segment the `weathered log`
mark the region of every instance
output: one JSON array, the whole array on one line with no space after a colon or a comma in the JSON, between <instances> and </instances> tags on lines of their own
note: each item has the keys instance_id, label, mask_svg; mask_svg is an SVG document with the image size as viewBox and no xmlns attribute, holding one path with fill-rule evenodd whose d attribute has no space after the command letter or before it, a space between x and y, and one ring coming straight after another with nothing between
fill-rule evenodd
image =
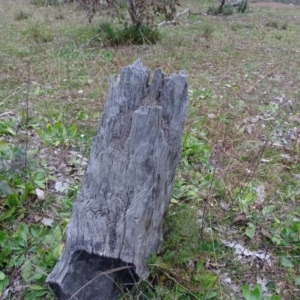
<instances>
[{"instance_id":1,"label":"weathered log","mask_svg":"<svg viewBox=\"0 0 300 300\"><path fill-rule=\"evenodd\" d=\"M75 202L71 219L67 229L67 239L65 248L61 258L47 279L47 281L60 299L117 299L123 291L133 286L136 280L145 279L150 274L145 262L152 253L160 251L163 240L162 226L171 198L176 167L180 158L181 138L187 107L187 80L184 72L166 77L160 69L156 70L151 84L149 85L149 72L138 59L134 64L123 68L118 78L112 76L109 94L101 121L92 146L89 164Z\"/></svg>"}]
</instances>

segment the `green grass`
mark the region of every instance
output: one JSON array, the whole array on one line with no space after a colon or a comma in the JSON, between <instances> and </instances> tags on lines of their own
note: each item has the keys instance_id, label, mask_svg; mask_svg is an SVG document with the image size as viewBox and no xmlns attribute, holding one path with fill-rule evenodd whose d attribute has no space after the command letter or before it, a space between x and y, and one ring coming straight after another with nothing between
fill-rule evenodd
<instances>
[{"instance_id":1,"label":"green grass","mask_svg":"<svg viewBox=\"0 0 300 300\"><path fill-rule=\"evenodd\" d=\"M139 58L153 71L160 66L167 75L184 69L188 75L189 89L189 108L183 136L182 158L178 167L173 196L164 227L165 232L162 252L149 258L150 278L136 287L136 291L151 299L231 299L231 294L240 299L261 294L261 287L255 287L256 283L264 284L269 292L263 299L299 299L300 272L299 267L300 176L299 95L299 54L300 42L296 35L300 31L299 9L279 9L250 7L249 13L215 17L203 15L212 3L196 2L184 2L179 10L189 7L199 15L192 15L177 26L159 28L160 39L153 45L127 43L112 47L100 41L90 42L99 32L99 25L108 19L96 14L91 24L73 5L60 6L46 5L46 1L16 1L12 4L7 1L0 0L0 11L6 12L0 19L1 38L0 52L0 294L17 282L20 288L17 293L9 295L10 299L55 299L45 282L45 277L51 272L64 247L65 229L71 215L72 205L86 167L90 149L108 93L110 77ZM271 264L250 256L240 258L223 241L241 244L250 251L267 251L271 256ZM257 274L261 274L263 281L257 282ZM134 299L132 295L124 295L124 299Z\"/></svg>"},{"instance_id":2,"label":"green grass","mask_svg":"<svg viewBox=\"0 0 300 300\"><path fill-rule=\"evenodd\" d=\"M159 30L150 28L142 24L139 28L135 28L132 24L121 29L115 29L113 25L112 26L109 22L105 22L100 24L99 29L99 39L102 40L103 44L110 47L117 46L136 45L151 44L155 44L160 38Z\"/></svg>"},{"instance_id":3,"label":"green grass","mask_svg":"<svg viewBox=\"0 0 300 300\"><path fill-rule=\"evenodd\" d=\"M25 20L29 18L30 16L30 14L24 11L21 10L15 13L15 19L16 21Z\"/></svg>"}]
</instances>

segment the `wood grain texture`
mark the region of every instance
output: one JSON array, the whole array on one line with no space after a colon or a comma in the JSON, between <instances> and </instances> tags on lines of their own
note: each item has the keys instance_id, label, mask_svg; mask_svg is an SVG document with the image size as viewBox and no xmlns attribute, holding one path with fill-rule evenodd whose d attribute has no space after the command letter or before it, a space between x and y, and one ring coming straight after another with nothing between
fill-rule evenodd
<instances>
[{"instance_id":1,"label":"wood grain texture","mask_svg":"<svg viewBox=\"0 0 300 300\"><path fill-rule=\"evenodd\" d=\"M156 70L151 84L149 85L149 70L143 66L142 61L138 60L132 65L124 67L118 77L112 77L109 93L103 115L92 146L90 161L75 202L71 219L67 229L67 242L62 256L47 280L60 299L68 299L82 288L77 295L78 299L116 299L120 295L123 283L134 282L137 278L144 279L148 276L146 261L153 252L160 252L163 240L162 226L171 198L176 167L180 158L181 139L187 108L187 79L184 72L166 77L160 69ZM121 271L126 275L119 276L118 272L105 276L97 276L98 290L90 284L83 288L85 284L102 272L129 265L129 269Z\"/></svg>"}]
</instances>

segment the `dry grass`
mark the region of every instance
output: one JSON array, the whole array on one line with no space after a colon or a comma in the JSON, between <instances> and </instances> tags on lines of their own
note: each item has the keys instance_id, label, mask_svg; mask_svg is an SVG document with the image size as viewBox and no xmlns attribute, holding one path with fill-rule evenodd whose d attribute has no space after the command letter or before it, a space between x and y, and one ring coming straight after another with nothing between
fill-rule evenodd
<instances>
[{"instance_id":1,"label":"dry grass","mask_svg":"<svg viewBox=\"0 0 300 300\"><path fill-rule=\"evenodd\" d=\"M178 189L195 187L197 196L177 200L189 205L197 203L197 208L203 212L206 232L203 236L212 243L219 243L221 238L241 243L254 250L267 249L274 259L272 268L261 262L249 260L244 262L234 260L232 254L210 254L210 261L215 257L216 269L227 276L239 286L247 282L257 283L257 274L269 281L269 291L280 294L283 299L299 299L300 293L294 281L300 276L298 266L299 242L288 242L282 236L281 228L289 228L292 221L299 221L300 133L299 51L300 9L290 9L264 8L253 5L250 13L216 17L204 15L209 4L189 1L182 4L180 11L187 7L202 15L192 15L176 26L162 28L163 41L153 46L131 46L116 48L105 48L96 43L85 49L80 47L94 36L94 28L100 19L99 15L88 25L83 14L71 5L60 7L30 5L28 0L8 1L0 0L0 114L9 111L17 114L24 110L28 81L30 86L29 105L30 116L39 120L36 126L42 130L49 124L61 119L66 125L77 124L80 131L92 137L104 106L111 75L119 73L120 69L140 58L149 69L161 68L168 74L184 69L188 75L190 98L190 106L185 131L210 148L211 152L206 162L199 166L195 161L187 167L182 163L178 172ZM265 196L262 202L255 200L245 207L241 203L249 192L257 198L256 187L264 185ZM230 299L229 292L221 283L218 292L218 299ZM248 223L237 224L233 222L236 215L244 210ZM279 261L284 254L293 261L294 267L287 267ZM249 239L247 232L249 223L254 224L256 229L254 236ZM79 151L87 155L90 144L89 138ZM278 244L273 238L278 235L285 241L287 245ZM275 205L275 210L268 215L262 209ZM213 175L207 186L203 183L208 173ZM177 280L185 282L184 276L179 272ZM22 12L29 17L16 19ZM234 294L239 300L242 294L238 292Z\"/></svg>"}]
</instances>

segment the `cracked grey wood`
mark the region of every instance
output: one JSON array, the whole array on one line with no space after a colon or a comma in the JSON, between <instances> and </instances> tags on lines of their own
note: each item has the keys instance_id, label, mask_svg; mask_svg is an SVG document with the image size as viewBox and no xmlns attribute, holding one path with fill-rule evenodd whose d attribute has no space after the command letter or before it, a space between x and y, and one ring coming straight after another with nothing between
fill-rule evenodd
<instances>
[{"instance_id":1,"label":"cracked grey wood","mask_svg":"<svg viewBox=\"0 0 300 300\"><path fill-rule=\"evenodd\" d=\"M184 72L166 77L160 69L156 70L151 84L149 85L149 70L143 66L141 61L137 60L134 64L123 68L119 77L112 77L107 102L91 150L90 161L75 202L71 219L67 229L67 239L65 248L61 258L47 280L60 299L70 299L76 293L77 299L117 299L122 289L139 279L146 279L149 273L145 262L152 253L160 251L163 240L162 226L171 199L176 166L180 160L181 138L187 107L187 79ZM121 268L121 271L100 276L100 272L106 272L115 268Z\"/></svg>"}]
</instances>

